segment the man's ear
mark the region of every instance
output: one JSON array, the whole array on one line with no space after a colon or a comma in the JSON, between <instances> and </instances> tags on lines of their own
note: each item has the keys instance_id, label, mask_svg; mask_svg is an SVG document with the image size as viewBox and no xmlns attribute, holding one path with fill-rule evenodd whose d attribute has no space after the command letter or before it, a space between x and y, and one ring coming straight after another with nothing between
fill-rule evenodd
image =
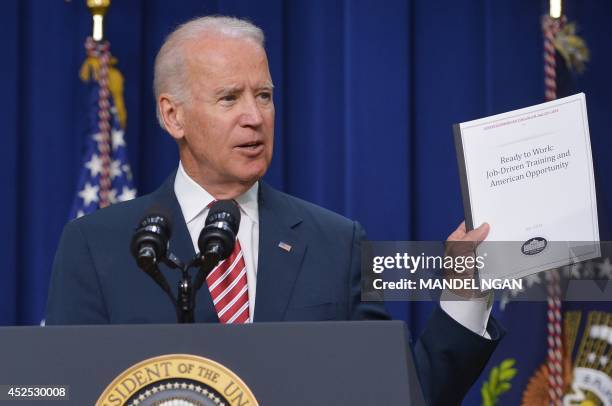
<instances>
[{"instance_id":1,"label":"man's ear","mask_svg":"<svg viewBox=\"0 0 612 406\"><path fill-rule=\"evenodd\" d=\"M183 110L182 105L176 102L170 94L163 93L159 96L158 105L159 113L165 128L172 137L176 140L182 139L184 135Z\"/></svg>"}]
</instances>

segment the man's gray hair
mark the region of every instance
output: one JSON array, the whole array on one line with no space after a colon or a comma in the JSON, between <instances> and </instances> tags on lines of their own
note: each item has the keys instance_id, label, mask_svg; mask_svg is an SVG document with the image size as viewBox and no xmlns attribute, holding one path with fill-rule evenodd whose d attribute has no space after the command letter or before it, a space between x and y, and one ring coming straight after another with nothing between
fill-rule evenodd
<instances>
[{"instance_id":1,"label":"man's gray hair","mask_svg":"<svg viewBox=\"0 0 612 406\"><path fill-rule=\"evenodd\" d=\"M157 55L155 61L153 87L156 103L161 93L171 94L180 103L187 101L190 97L187 74L185 68L185 56L183 47L185 43L198 38L207 33L221 35L233 38L241 38L253 40L257 45L264 46L264 35L262 30L249 21L233 17L221 16L206 16L193 19L181 25L169 34ZM161 127L165 129L159 106L156 105L157 117Z\"/></svg>"}]
</instances>

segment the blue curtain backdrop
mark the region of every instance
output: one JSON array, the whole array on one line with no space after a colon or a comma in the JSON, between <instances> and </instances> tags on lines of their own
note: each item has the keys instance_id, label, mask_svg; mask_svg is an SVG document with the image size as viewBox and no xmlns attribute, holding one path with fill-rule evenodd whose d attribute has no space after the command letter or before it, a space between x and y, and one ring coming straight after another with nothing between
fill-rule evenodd
<instances>
[{"instance_id":1,"label":"blue curtain backdrop","mask_svg":"<svg viewBox=\"0 0 612 406\"><path fill-rule=\"evenodd\" d=\"M151 84L153 59L165 36L179 23L204 14L227 14L249 18L264 29L275 91L277 117L274 161L265 178L276 187L360 221L374 240L444 240L463 218L451 124L543 102L543 69L540 18L549 2L529 0L499 1L353 0L335 1L319 0L209 0L114 0L106 18L106 33L125 79L125 97L128 114L126 138L138 193L152 192L178 163L173 141L156 124ZM92 24L83 0L5 0L0 18L0 39L4 55L0 64L0 111L3 127L0 155L2 186L0 228L5 235L0 250L0 325L37 324L42 318L53 256L75 194L87 128L88 88L78 80L78 70L85 57L83 44ZM612 79L612 2L566 0L566 14L579 23L580 33L590 46L592 60L583 76L575 78L573 90L586 92L602 219L612 210L612 159ZM395 318L407 320L414 331L420 330L432 304L392 303L389 308Z\"/></svg>"}]
</instances>

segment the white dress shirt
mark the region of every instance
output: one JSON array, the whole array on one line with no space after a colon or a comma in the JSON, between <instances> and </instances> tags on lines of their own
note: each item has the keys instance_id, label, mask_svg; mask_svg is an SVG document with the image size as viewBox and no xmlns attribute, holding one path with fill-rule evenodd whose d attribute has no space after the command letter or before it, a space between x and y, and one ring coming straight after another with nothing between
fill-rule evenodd
<instances>
[{"instance_id":1,"label":"white dress shirt","mask_svg":"<svg viewBox=\"0 0 612 406\"><path fill-rule=\"evenodd\" d=\"M441 296L440 305L445 312L456 321L473 332L488 339L491 338L486 329L492 306L491 293L486 296L467 300L449 291L444 291Z\"/></svg>"},{"instance_id":2,"label":"white dress shirt","mask_svg":"<svg viewBox=\"0 0 612 406\"><path fill-rule=\"evenodd\" d=\"M259 242L258 186L257 182L246 192L235 199L240 208L241 217L238 235L245 262L248 288L250 321L253 320L255 308L257 263ZM196 253L200 252L197 243L201 231L204 227L209 210L208 205L214 201L214 197L187 175L180 162L174 184L174 190L181 209Z\"/></svg>"},{"instance_id":3,"label":"white dress shirt","mask_svg":"<svg viewBox=\"0 0 612 406\"><path fill-rule=\"evenodd\" d=\"M257 269L259 246L258 185L257 181L247 192L235 199L240 206L241 218L238 235L245 261L248 287L250 320L253 320L255 308ZM174 185L174 190L188 228L195 252L199 252L197 242L209 211L208 205L215 200L213 196L188 176L180 162ZM485 298L469 300L444 300L448 299L456 299L451 292L443 292L441 303L441 308L456 321L473 332L490 339L486 330L486 326L491 309L489 301Z\"/></svg>"}]
</instances>

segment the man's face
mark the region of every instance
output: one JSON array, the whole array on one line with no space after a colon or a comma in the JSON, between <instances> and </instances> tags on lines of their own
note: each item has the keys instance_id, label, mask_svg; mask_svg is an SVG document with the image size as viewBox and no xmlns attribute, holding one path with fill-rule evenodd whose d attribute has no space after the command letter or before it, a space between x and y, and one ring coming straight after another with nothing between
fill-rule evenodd
<instances>
[{"instance_id":1,"label":"man's face","mask_svg":"<svg viewBox=\"0 0 612 406\"><path fill-rule=\"evenodd\" d=\"M275 111L272 96L272 82L264 49L251 40L228 38L217 36L208 36L188 43L185 47L189 97L179 110L182 114L183 132L179 142L181 159L188 172L200 184L209 186L214 190L237 190L251 185L264 175L272 159Z\"/></svg>"}]
</instances>

